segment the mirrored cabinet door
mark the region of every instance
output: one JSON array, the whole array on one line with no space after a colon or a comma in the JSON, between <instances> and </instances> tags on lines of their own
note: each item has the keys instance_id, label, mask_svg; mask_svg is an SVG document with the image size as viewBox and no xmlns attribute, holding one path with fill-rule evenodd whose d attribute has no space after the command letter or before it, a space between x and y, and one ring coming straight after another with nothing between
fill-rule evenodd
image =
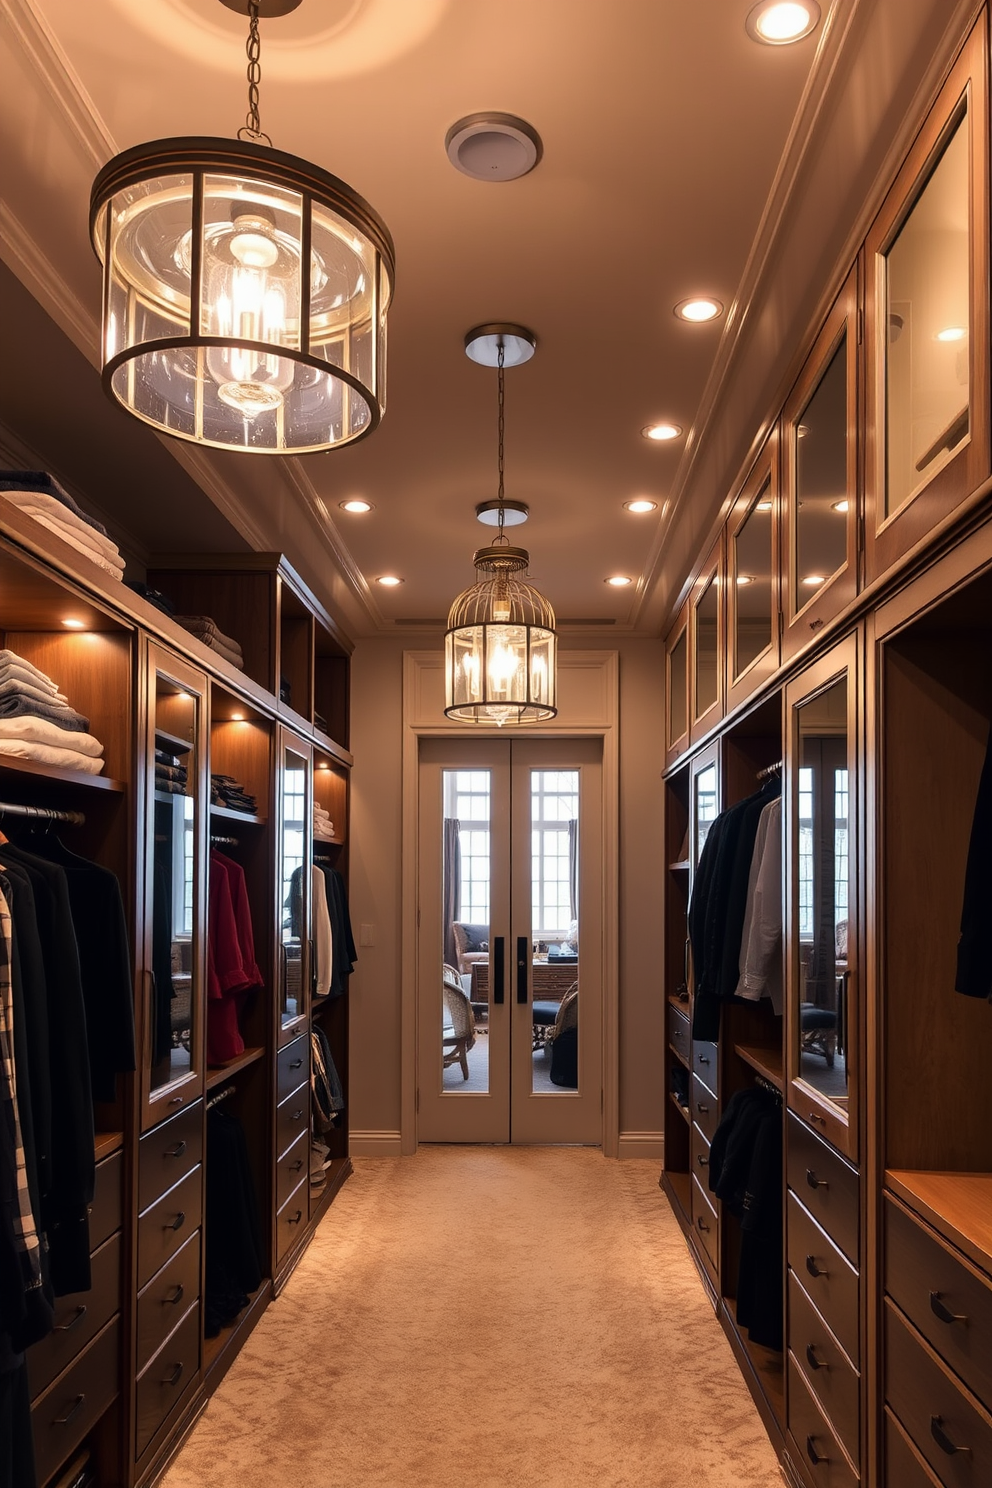
<instances>
[{"instance_id":1,"label":"mirrored cabinet door","mask_svg":"<svg viewBox=\"0 0 992 1488\"><path fill-rule=\"evenodd\" d=\"M684 605L666 643L666 762L670 764L685 750L689 741L689 636L688 605Z\"/></svg>"},{"instance_id":2,"label":"mirrored cabinet door","mask_svg":"<svg viewBox=\"0 0 992 1488\"><path fill-rule=\"evenodd\" d=\"M859 955L860 938L858 808L860 794L857 699L858 643L855 636L837 646L787 688L789 735L787 743L787 840L789 845L787 959L789 984L788 1039L789 1104L803 1120L855 1160L857 1156L857 1094L859 1070Z\"/></svg>"},{"instance_id":3,"label":"mirrored cabinet door","mask_svg":"<svg viewBox=\"0 0 992 1488\"><path fill-rule=\"evenodd\" d=\"M277 998L280 1044L298 1035L307 1016L309 1004L307 977L312 958L310 941L311 897L312 756L309 746L282 730L280 737L278 779L279 855L277 879L279 935L277 945Z\"/></svg>"},{"instance_id":4,"label":"mirrored cabinet door","mask_svg":"<svg viewBox=\"0 0 992 1488\"><path fill-rule=\"evenodd\" d=\"M784 601L783 660L813 642L819 630L855 597L857 586L858 487L857 414L857 272L853 271L828 316L783 414L785 562L783 566Z\"/></svg>"},{"instance_id":5,"label":"mirrored cabinet door","mask_svg":"<svg viewBox=\"0 0 992 1488\"><path fill-rule=\"evenodd\" d=\"M727 708L731 708L755 691L777 669L779 653L778 511L779 507L777 437L773 432L736 502L728 526L727 563Z\"/></svg>"},{"instance_id":6,"label":"mirrored cabinet door","mask_svg":"<svg viewBox=\"0 0 992 1488\"><path fill-rule=\"evenodd\" d=\"M989 263L987 206L988 122L985 17L975 28L874 224L866 243L866 335L869 416L866 473L866 575L869 581L883 572L974 491L989 475L988 299Z\"/></svg>"},{"instance_id":7,"label":"mirrored cabinet door","mask_svg":"<svg viewBox=\"0 0 992 1488\"><path fill-rule=\"evenodd\" d=\"M718 760L718 747L714 742L699 751L690 764L690 807L689 840L691 874L694 875L711 826L720 809L719 801L720 791Z\"/></svg>"},{"instance_id":8,"label":"mirrored cabinet door","mask_svg":"<svg viewBox=\"0 0 992 1488\"><path fill-rule=\"evenodd\" d=\"M724 628L724 604L723 542L721 538L710 553L694 586L690 599L690 637L689 660L691 684L690 689L690 739L693 743L718 722L723 712Z\"/></svg>"},{"instance_id":9,"label":"mirrored cabinet door","mask_svg":"<svg viewBox=\"0 0 992 1488\"><path fill-rule=\"evenodd\" d=\"M148 721L151 740L147 803L146 903L150 906L145 948L144 1007L143 1128L147 1128L182 1108L202 1092L204 1071L203 964L205 953L205 758L206 678L152 646L149 653Z\"/></svg>"}]
</instances>

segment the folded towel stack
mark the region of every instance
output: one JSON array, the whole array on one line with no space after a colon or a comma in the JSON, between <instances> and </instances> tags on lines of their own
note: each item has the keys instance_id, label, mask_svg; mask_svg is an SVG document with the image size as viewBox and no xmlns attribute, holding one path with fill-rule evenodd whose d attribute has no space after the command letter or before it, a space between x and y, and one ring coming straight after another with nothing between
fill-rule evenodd
<instances>
[{"instance_id":1,"label":"folded towel stack","mask_svg":"<svg viewBox=\"0 0 992 1488\"><path fill-rule=\"evenodd\" d=\"M155 790L169 794L187 795L188 772L180 757L156 748L155 755Z\"/></svg>"},{"instance_id":2,"label":"folded towel stack","mask_svg":"<svg viewBox=\"0 0 992 1488\"><path fill-rule=\"evenodd\" d=\"M103 744L88 732L89 720L71 708L67 699L48 676L14 651L0 649L0 755L97 774L103 770Z\"/></svg>"},{"instance_id":3,"label":"folded towel stack","mask_svg":"<svg viewBox=\"0 0 992 1488\"><path fill-rule=\"evenodd\" d=\"M257 799L245 791L244 787L232 777L224 774L211 774L211 800L212 804L254 815L257 809Z\"/></svg>"},{"instance_id":4,"label":"folded towel stack","mask_svg":"<svg viewBox=\"0 0 992 1488\"><path fill-rule=\"evenodd\" d=\"M238 642L221 631L214 620L207 616L188 616L180 615L175 617L178 623L190 633L197 637L201 642L240 670L244 669L242 650Z\"/></svg>"},{"instance_id":5,"label":"folded towel stack","mask_svg":"<svg viewBox=\"0 0 992 1488\"><path fill-rule=\"evenodd\" d=\"M123 578L124 566L119 550L107 535L104 527L86 514L53 477L44 472L24 471L0 471L0 498L28 515L64 540L117 580Z\"/></svg>"},{"instance_id":6,"label":"folded towel stack","mask_svg":"<svg viewBox=\"0 0 992 1488\"><path fill-rule=\"evenodd\" d=\"M324 841L334 840L333 823L328 812L315 801L313 808L313 835L315 840Z\"/></svg>"}]
</instances>

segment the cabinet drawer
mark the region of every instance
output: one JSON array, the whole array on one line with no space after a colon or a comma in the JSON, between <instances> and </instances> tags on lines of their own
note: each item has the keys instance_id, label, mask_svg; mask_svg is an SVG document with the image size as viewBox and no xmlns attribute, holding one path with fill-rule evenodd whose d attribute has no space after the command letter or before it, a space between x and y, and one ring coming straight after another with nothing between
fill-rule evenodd
<instances>
[{"instance_id":1,"label":"cabinet drawer","mask_svg":"<svg viewBox=\"0 0 992 1488\"><path fill-rule=\"evenodd\" d=\"M818 1488L855 1488L860 1479L846 1457L842 1447L810 1391L794 1357L790 1353L788 1363L788 1427L802 1461L806 1478Z\"/></svg>"},{"instance_id":2,"label":"cabinet drawer","mask_svg":"<svg viewBox=\"0 0 992 1488\"><path fill-rule=\"evenodd\" d=\"M714 1095L717 1091L718 1061L718 1046L714 1043L694 1041L692 1045L692 1071Z\"/></svg>"},{"instance_id":3,"label":"cabinet drawer","mask_svg":"<svg viewBox=\"0 0 992 1488\"><path fill-rule=\"evenodd\" d=\"M719 1276L719 1217L717 1211L697 1179L693 1175L692 1186L692 1218L694 1231L712 1268L714 1275Z\"/></svg>"},{"instance_id":4,"label":"cabinet drawer","mask_svg":"<svg viewBox=\"0 0 992 1488\"><path fill-rule=\"evenodd\" d=\"M992 1482L992 1419L971 1393L964 1389L887 1297L885 1305L885 1398L907 1433L945 1488L975 1488Z\"/></svg>"},{"instance_id":5,"label":"cabinet drawer","mask_svg":"<svg viewBox=\"0 0 992 1488\"><path fill-rule=\"evenodd\" d=\"M890 1197L885 1205L885 1289L909 1319L972 1391L983 1401L992 1401L992 1283Z\"/></svg>"},{"instance_id":6,"label":"cabinet drawer","mask_svg":"<svg viewBox=\"0 0 992 1488\"><path fill-rule=\"evenodd\" d=\"M859 1174L825 1142L791 1112L787 1124L787 1172L789 1185L818 1222L856 1267L859 1263Z\"/></svg>"},{"instance_id":7,"label":"cabinet drawer","mask_svg":"<svg viewBox=\"0 0 992 1488\"><path fill-rule=\"evenodd\" d=\"M200 1360L200 1327L199 1304L195 1302L160 1350L151 1360L136 1383L136 1455L139 1459L158 1429L181 1400L188 1387L198 1376Z\"/></svg>"},{"instance_id":8,"label":"cabinet drawer","mask_svg":"<svg viewBox=\"0 0 992 1488\"><path fill-rule=\"evenodd\" d=\"M886 1406L885 1413L885 1455L884 1488L940 1488L939 1481L925 1464L899 1424Z\"/></svg>"},{"instance_id":9,"label":"cabinet drawer","mask_svg":"<svg viewBox=\"0 0 992 1488\"><path fill-rule=\"evenodd\" d=\"M307 1171L304 1179L292 1193L277 1215L277 1255L279 1260L289 1253L307 1224L309 1209L309 1175Z\"/></svg>"},{"instance_id":10,"label":"cabinet drawer","mask_svg":"<svg viewBox=\"0 0 992 1488\"><path fill-rule=\"evenodd\" d=\"M694 1123L691 1128L691 1170L703 1188L708 1190L708 1179L710 1144L705 1135Z\"/></svg>"},{"instance_id":11,"label":"cabinet drawer","mask_svg":"<svg viewBox=\"0 0 992 1488\"><path fill-rule=\"evenodd\" d=\"M277 1059L277 1102L281 1103L289 1094L302 1084L309 1082L309 1038L305 1036L289 1044L279 1052Z\"/></svg>"},{"instance_id":12,"label":"cabinet drawer","mask_svg":"<svg viewBox=\"0 0 992 1488\"><path fill-rule=\"evenodd\" d=\"M276 1200L277 1210L282 1208L295 1188L309 1172L310 1143L308 1133L304 1132L277 1163Z\"/></svg>"},{"instance_id":13,"label":"cabinet drawer","mask_svg":"<svg viewBox=\"0 0 992 1488\"><path fill-rule=\"evenodd\" d=\"M32 1416L37 1482L46 1482L97 1422L118 1394L120 1334L120 1319L114 1318L32 1406Z\"/></svg>"},{"instance_id":14,"label":"cabinet drawer","mask_svg":"<svg viewBox=\"0 0 992 1488\"><path fill-rule=\"evenodd\" d=\"M671 1046L688 1065L691 1058L690 1051L691 1039L689 1017L681 1010L668 1003L669 1029L669 1042Z\"/></svg>"},{"instance_id":15,"label":"cabinet drawer","mask_svg":"<svg viewBox=\"0 0 992 1488\"><path fill-rule=\"evenodd\" d=\"M136 1372L140 1373L200 1293L200 1270L201 1232L196 1231L139 1294L137 1301L137 1349Z\"/></svg>"},{"instance_id":16,"label":"cabinet drawer","mask_svg":"<svg viewBox=\"0 0 992 1488\"><path fill-rule=\"evenodd\" d=\"M118 1232L105 1242L91 1258L91 1288L56 1300L54 1330L27 1351L27 1364L30 1393L33 1400L42 1393L56 1376L62 1372L120 1309L121 1267L121 1238Z\"/></svg>"},{"instance_id":17,"label":"cabinet drawer","mask_svg":"<svg viewBox=\"0 0 992 1488\"><path fill-rule=\"evenodd\" d=\"M89 1240L91 1252L95 1252L122 1225L122 1153L118 1151L97 1165L95 1172L94 1198L88 1209L89 1225Z\"/></svg>"},{"instance_id":18,"label":"cabinet drawer","mask_svg":"<svg viewBox=\"0 0 992 1488\"><path fill-rule=\"evenodd\" d=\"M198 1166L138 1219L138 1288L143 1287L180 1247L194 1230L200 1227L202 1210L202 1168Z\"/></svg>"},{"instance_id":19,"label":"cabinet drawer","mask_svg":"<svg viewBox=\"0 0 992 1488\"><path fill-rule=\"evenodd\" d=\"M276 1153L281 1157L299 1138L302 1132L309 1132L309 1117L310 1095L308 1086L304 1086L295 1091L276 1109Z\"/></svg>"},{"instance_id":20,"label":"cabinet drawer","mask_svg":"<svg viewBox=\"0 0 992 1488\"><path fill-rule=\"evenodd\" d=\"M139 1140L138 1208L141 1213L172 1187L202 1159L202 1133L203 1111L200 1101L149 1132Z\"/></svg>"},{"instance_id":21,"label":"cabinet drawer","mask_svg":"<svg viewBox=\"0 0 992 1488\"><path fill-rule=\"evenodd\" d=\"M691 1089L690 1094L692 1118L704 1134L708 1142L712 1142L714 1134L719 1123L719 1102L707 1086L694 1074L691 1078Z\"/></svg>"},{"instance_id":22,"label":"cabinet drawer","mask_svg":"<svg viewBox=\"0 0 992 1488\"><path fill-rule=\"evenodd\" d=\"M840 1251L790 1192L788 1196L787 1223L787 1249L789 1266L801 1280L802 1286L850 1359L856 1366L860 1366L859 1331L859 1275Z\"/></svg>"},{"instance_id":23,"label":"cabinet drawer","mask_svg":"<svg viewBox=\"0 0 992 1488\"><path fill-rule=\"evenodd\" d=\"M840 1345L816 1310L794 1273L790 1271L788 1282L788 1345L807 1384L854 1464L860 1462L860 1377Z\"/></svg>"}]
</instances>

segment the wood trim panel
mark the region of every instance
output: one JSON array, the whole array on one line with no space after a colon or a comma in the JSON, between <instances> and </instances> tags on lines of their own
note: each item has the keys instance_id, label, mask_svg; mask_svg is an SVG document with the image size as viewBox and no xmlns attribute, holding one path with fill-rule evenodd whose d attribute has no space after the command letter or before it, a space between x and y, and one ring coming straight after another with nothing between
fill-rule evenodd
<instances>
[{"instance_id":1,"label":"wood trim panel","mask_svg":"<svg viewBox=\"0 0 992 1488\"><path fill-rule=\"evenodd\" d=\"M726 708L730 711L762 687L778 670L780 659L781 597L780 573L781 569L781 514L780 443L777 427L772 432L736 500L727 527L726 554ZM738 624L740 618L739 573L737 558L737 542L760 500L770 500L770 636L768 644L754 658L738 669L737 664Z\"/></svg>"},{"instance_id":2,"label":"wood trim panel","mask_svg":"<svg viewBox=\"0 0 992 1488\"><path fill-rule=\"evenodd\" d=\"M722 718L724 711L724 684L726 640L726 588L725 531L721 531L719 538L709 552L692 589L689 599L689 635L688 658L689 682L689 738L692 745L704 737ZM716 602L715 641L713 688L715 695L709 702L710 690L700 698L699 673L700 650L699 643L699 608L712 585Z\"/></svg>"}]
</instances>

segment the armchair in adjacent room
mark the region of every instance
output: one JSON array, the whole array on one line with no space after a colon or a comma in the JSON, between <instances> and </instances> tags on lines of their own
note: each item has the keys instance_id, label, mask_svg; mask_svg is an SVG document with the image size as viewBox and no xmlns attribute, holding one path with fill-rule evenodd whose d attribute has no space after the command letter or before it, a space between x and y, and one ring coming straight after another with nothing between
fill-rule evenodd
<instances>
[{"instance_id":1,"label":"armchair in adjacent room","mask_svg":"<svg viewBox=\"0 0 992 1488\"><path fill-rule=\"evenodd\" d=\"M443 1069L458 1061L465 1081L469 1080L468 1054L475 1044L475 1022L470 1002L462 988L460 973L454 968L445 964L442 976L442 992L444 1007L442 1030Z\"/></svg>"},{"instance_id":2,"label":"armchair in adjacent room","mask_svg":"<svg viewBox=\"0 0 992 1488\"><path fill-rule=\"evenodd\" d=\"M458 964L457 969L463 974L470 975L473 963L488 962L489 956L489 924L471 924L459 921L453 921L452 928Z\"/></svg>"}]
</instances>

